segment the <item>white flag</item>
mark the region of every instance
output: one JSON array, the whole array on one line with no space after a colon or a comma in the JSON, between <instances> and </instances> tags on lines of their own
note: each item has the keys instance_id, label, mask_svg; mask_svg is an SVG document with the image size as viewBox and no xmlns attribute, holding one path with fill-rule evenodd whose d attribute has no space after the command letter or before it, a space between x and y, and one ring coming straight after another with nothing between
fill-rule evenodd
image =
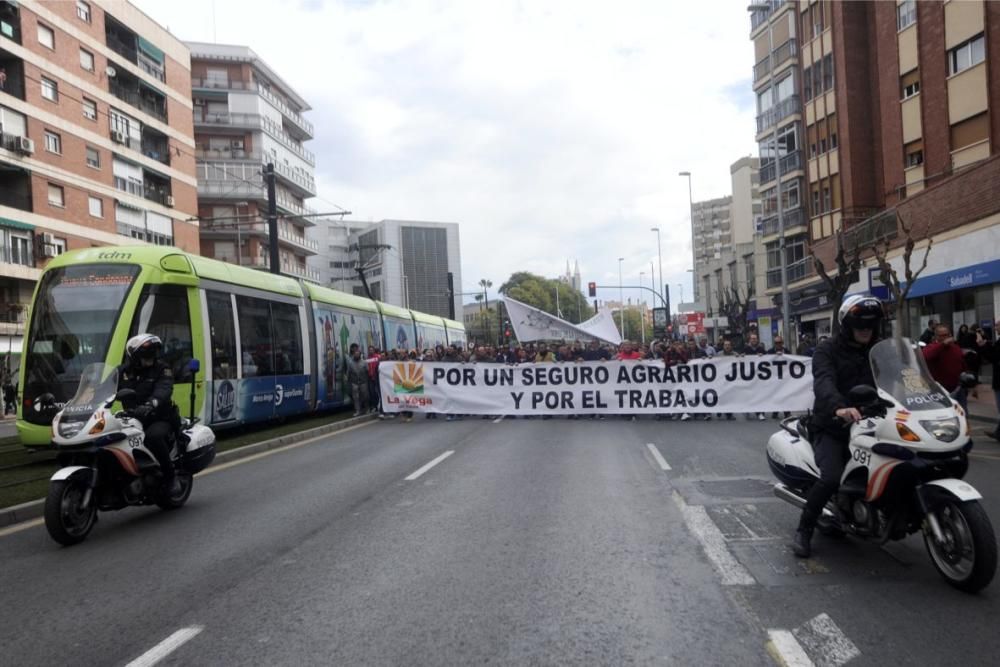
<instances>
[{"instance_id":1,"label":"white flag","mask_svg":"<svg viewBox=\"0 0 1000 667\"><path fill-rule=\"evenodd\" d=\"M513 328L518 341L525 342L544 340L580 340L586 342L593 340L603 341L618 345L622 340L612 317L606 312L602 312L583 323L573 324L543 311L505 296L504 301Z\"/></svg>"}]
</instances>

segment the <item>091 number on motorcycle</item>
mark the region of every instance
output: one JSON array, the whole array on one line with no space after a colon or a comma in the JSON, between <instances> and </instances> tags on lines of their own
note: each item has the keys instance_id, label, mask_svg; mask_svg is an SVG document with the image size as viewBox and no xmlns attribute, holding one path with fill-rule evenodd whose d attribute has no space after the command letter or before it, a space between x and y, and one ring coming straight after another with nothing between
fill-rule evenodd
<instances>
[{"instance_id":1,"label":"091 number on motorcycle","mask_svg":"<svg viewBox=\"0 0 1000 667\"><path fill-rule=\"evenodd\" d=\"M858 448L853 450L852 454L852 458L857 462L861 464L866 466L870 463L871 459L871 452L863 449Z\"/></svg>"}]
</instances>

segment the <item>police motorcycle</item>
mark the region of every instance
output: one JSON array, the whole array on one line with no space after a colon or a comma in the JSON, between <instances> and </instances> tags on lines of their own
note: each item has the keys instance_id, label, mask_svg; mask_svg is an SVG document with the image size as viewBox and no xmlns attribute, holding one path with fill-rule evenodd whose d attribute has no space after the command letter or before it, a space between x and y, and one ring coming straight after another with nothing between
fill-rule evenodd
<instances>
[{"instance_id":1,"label":"police motorcycle","mask_svg":"<svg viewBox=\"0 0 1000 667\"><path fill-rule=\"evenodd\" d=\"M55 414L52 425L52 444L61 467L51 478L44 509L45 526L55 542L68 546L83 541L97 522L97 511L118 510L131 505L157 505L164 509L177 509L185 504L192 490L194 474L208 466L215 457L215 435L194 416L194 375L199 369L199 360L192 360L188 366L192 373L191 416L186 419L177 418L177 426L169 439L177 483L172 492L166 488L155 456L144 444L144 431L141 421L130 414L129 409L135 407L135 391L127 388L118 390L118 368L101 363L90 364L84 369L76 394ZM54 410L54 396L47 394L39 397L38 402ZM117 400L125 409L115 412L112 408Z\"/></svg>"},{"instance_id":2,"label":"police motorcycle","mask_svg":"<svg viewBox=\"0 0 1000 667\"><path fill-rule=\"evenodd\" d=\"M977 592L992 582L997 564L997 545L990 519L979 502L982 494L962 479L968 468L968 452L972 449L971 429L964 411L931 376L918 347L903 337L878 341L869 352L876 387L861 385L852 389L848 398L863 418L852 425L849 444L850 454L838 492L825 507L816 528L825 535L847 534L882 544L921 531L928 554L938 572L950 585L967 592ZM773 489L775 495L802 510L810 488L820 477L807 425L795 418L785 419L767 443L767 461L778 482ZM975 385L975 377L964 373L962 380L966 386Z\"/></svg>"}]
</instances>

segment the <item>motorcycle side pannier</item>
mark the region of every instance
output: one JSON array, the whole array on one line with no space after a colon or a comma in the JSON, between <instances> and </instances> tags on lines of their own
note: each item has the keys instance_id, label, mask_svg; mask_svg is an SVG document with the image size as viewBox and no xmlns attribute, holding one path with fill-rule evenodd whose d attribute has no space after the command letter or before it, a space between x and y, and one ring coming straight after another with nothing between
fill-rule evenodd
<instances>
[{"instance_id":1,"label":"motorcycle side pannier","mask_svg":"<svg viewBox=\"0 0 1000 667\"><path fill-rule=\"evenodd\" d=\"M199 472L211 464L215 457L216 451L214 434L210 428L201 424L197 424L189 429L190 440L182 457L183 465L186 471L192 474Z\"/></svg>"}]
</instances>

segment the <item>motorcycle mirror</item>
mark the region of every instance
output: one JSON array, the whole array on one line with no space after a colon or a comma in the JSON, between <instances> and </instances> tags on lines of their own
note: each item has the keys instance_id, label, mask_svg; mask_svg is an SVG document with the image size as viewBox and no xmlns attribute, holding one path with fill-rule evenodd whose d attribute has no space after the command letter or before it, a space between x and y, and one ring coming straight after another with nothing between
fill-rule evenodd
<instances>
[{"instance_id":1,"label":"motorcycle mirror","mask_svg":"<svg viewBox=\"0 0 1000 667\"><path fill-rule=\"evenodd\" d=\"M856 406L867 405L875 402L878 398L877 390L873 387L869 385L857 385L849 390L848 398L852 406Z\"/></svg>"},{"instance_id":2,"label":"motorcycle mirror","mask_svg":"<svg viewBox=\"0 0 1000 667\"><path fill-rule=\"evenodd\" d=\"M35 402L39 405L43 407L47 407L55 402L55 398L53 394L47 392L38 396Z\"/></svg>"},{"instance_id":3,"label":"motorcycle mirror","mask_svg":"<svg viewBox=\"0 0 1000 667\"><path fill-rule=\"evenodd\" d=\"M115 400L123 402L135 399L136 395L135 390L128 388L123 388L118 391L115 396Z\"/></svg>"}]
</instances>

